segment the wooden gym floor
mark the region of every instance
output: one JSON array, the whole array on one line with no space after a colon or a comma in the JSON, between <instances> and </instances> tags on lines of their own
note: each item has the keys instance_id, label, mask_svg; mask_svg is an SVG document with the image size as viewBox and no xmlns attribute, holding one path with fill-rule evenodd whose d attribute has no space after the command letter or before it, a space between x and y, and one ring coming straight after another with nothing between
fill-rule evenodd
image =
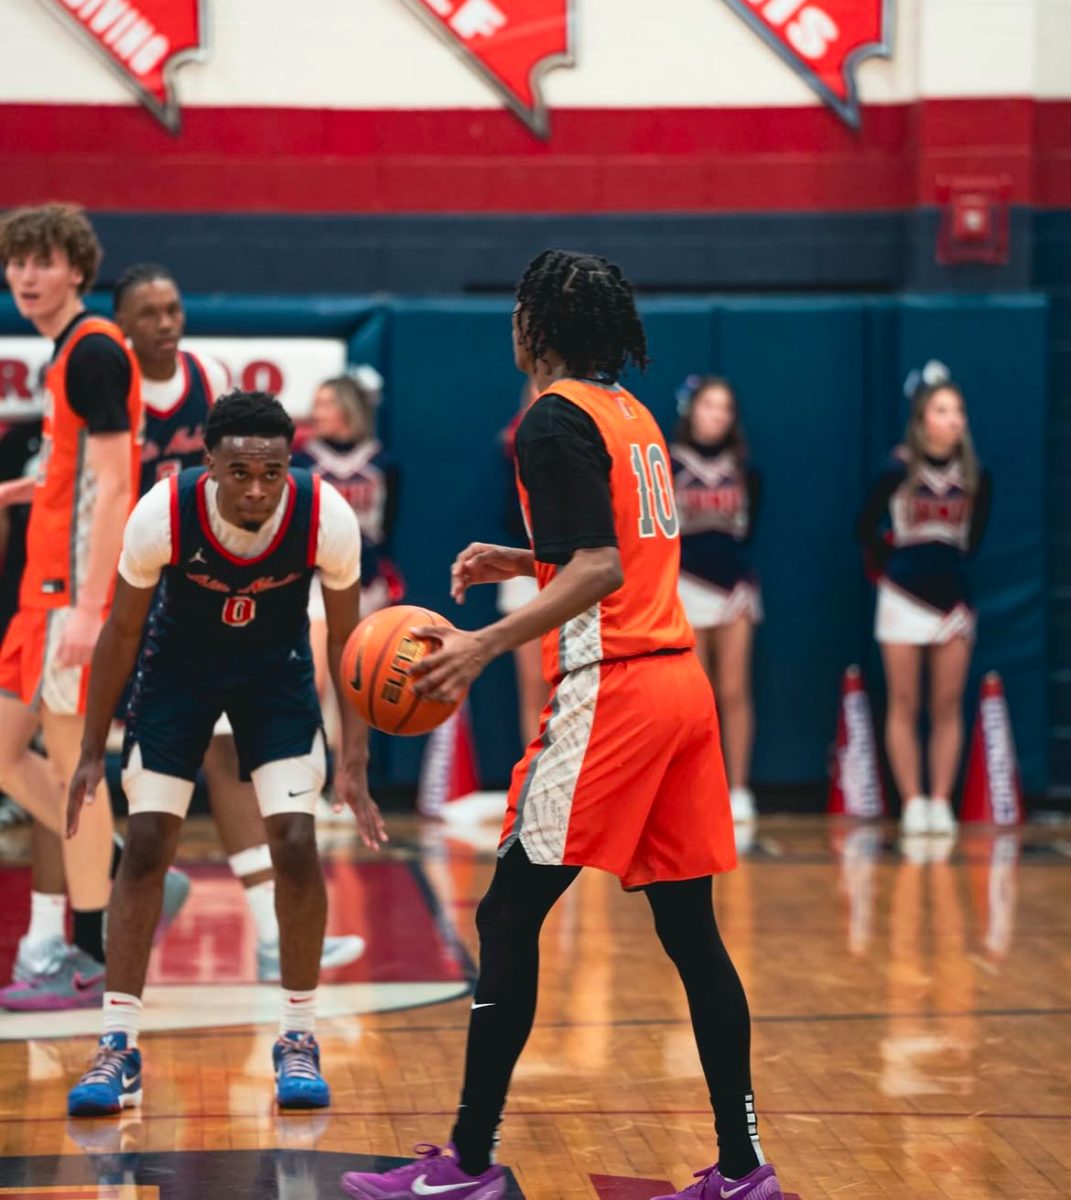
<instances>
[{"instance_id":1,"label":"wooden gym floor","mask_svg":"<svg viewBox=\"0 0 1071 1200\"><path fill-rule=\"evenodd\" d=\"M928 841L901 847L894 828L786 818L765 821L741 868L715 885L720 922L748 989L754 1020L754 1073L764 1146L788 1190L805 1200L1020 1200L1071 1195L1071 828L1031 828L1020 834L968 830L953 849ZM196 819L186 831L182 855L194 878L190 901L153 959L144 1107L117 1120L67 1123L63 1101L91 1046L98 1013L0 1016L0 1197L218 1200L250 1196L300 1200L338 1196L337 1175L347 1166L405 1156L414 1142L446 1139L458 1090L474 944L473 911L494 867L492 848L446 829L398 819L391 848L379 861L354 849L348 829L323 831L332 903L331 932L361 931L370 942L363 960L325 978L319 1035L335 1105L315 1117L277 1116L271 1102L270 1049L274 1033L274 988L256 985L250 929L238 886L223 869L211 827ZM681 989L653 939L646 903L596 872L586 872L551 916L543 935L542 986L535 1032L516 1073L500 1154L514 1172L513 1196L537 1200L644 1200L668 1180L679 1188L715 1157L710 1119ZM0 965L6 972L27 905L26 833L0 834Z\"/></svg>"}]
</instances>

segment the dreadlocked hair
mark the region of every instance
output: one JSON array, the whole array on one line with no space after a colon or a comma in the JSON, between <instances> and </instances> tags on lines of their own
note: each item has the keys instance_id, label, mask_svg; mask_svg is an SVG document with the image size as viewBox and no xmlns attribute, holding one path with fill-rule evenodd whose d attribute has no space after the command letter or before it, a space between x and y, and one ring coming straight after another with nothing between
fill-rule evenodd
<instances>
[{"instance_id":1,"label":"dreadlocked hair","mask_svg":"<svg viewBox=\"0 0 1071 1200\"><path fill-rule=\"evenodd\" d=\"M211 407L205 424L204 441L207 450L213 451L223 438L228 436L269 438L282 437L291 445L295 431L294 423L279 400L269 393L236 389L219 398Z\"/></svg>"},{"instance_id":2,"label":"dreadlocked hair","mask_svg":"<svg viewBox=\"0 0 1071 1200\"><path fill-rule=\"evenodd\" d=\"M530 262L519 284L516 295L522 339L535 361L541 360L549 349L559 354L571 375L605 374L616 379L630 363L642 372L648 364L646 336L635 305L634 291L618 266L597 255L548 249Z\"/></svg>"}]
</instances>

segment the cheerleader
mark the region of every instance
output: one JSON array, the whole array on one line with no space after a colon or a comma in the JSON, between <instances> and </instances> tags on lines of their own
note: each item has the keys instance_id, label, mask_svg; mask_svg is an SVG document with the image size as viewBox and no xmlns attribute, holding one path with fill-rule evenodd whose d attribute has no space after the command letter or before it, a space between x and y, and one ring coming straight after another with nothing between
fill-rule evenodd
<instances>
[{"instance_id":1,"label":"cheerleader","mask_svg":"<svg viewBox=\"0 0 1071 1200\"><path fill-rule=\"evenodd\" d=\"M760 475L749 465L747 444L732 385L717 376L689 376L679 396L680 421L670 448L681 533L680 596L697 638L697 651L714 688L721 723L733 816L736 823L752 823L757 809L748 783L754 726L751 687L751 658L754 626L762 620L761 592L749 557L759 499Z\"/></svg>"},{"instance_id":2,"label":"cheerleader","mask_svg":"<svg viewBox=\"0 0 1071 1200\"><path fill-rule=\"evenodd\" d=\"M387 554L397 512L400 471L375 436L375 415L381 396L383 381L376 369L363 364L352 373L323 381L313 397L309 435L293 455L293 464L314 471L333 484L355 510L361 531L361 617L402 599L403 583ZM317 688L326 707L325 718L332 736L332 746L337 742L338 722L332 708L333 691L329 685L326 651L327 626L319 580L314 577L309 606L310 636L316 667Z\"/></svg>"},{"instance_id":3,"label":"cheerleader","mask_svg":"<svg viewBox=\"0 0 1071 1200\"><path fill-rule=\"evenodd\" d=\"M903 801L902 828L906 834L954 834L956 823L950 801L960 759L963 734L962 697L973 647L975 619L967 584L967 560L980 546L988 518L991 487L989 474L981 468L972 443L963 394L942 364L930 362L920 375L914 372L907 383L913 406L903 443L893 451L886 469L874 485L859 520L858 535L878 580L875 636L881 647L887 686L886 744L892 772ZM917 733L923 662L929 666L929 796L923 794L921 756Z\"/></svg>"}]
</instances>

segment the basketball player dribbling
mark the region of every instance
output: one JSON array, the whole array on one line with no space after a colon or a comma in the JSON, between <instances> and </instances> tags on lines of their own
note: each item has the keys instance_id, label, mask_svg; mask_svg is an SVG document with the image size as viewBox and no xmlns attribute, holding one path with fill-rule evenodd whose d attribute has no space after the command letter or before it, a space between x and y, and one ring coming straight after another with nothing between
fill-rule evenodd
<instances>
[{"instance_id":1,"label":"basketball player dribbling","mask_svg":"<svg viewBox=\"0 0 1071 1200\"><path fill-rule=\"evenodd\" d=\"M517 431L518 485L533 550L471 544L452 567L452 594L460 603L470 585L535 574L542 590L529 604L478 632L416 630L442 644L418 666L418 692L437 699L455 698L497 656L539 635L543 638L544 670L554 689L539 735L515 769L494 879L476 914L482 954L470 1021L463 1090L449 1148L424 1145L419 1160L384 1174L345 1174L342 1189L357 1200L398 1200L447 1193L471 1200L495 1200L505 1193L505 1173L492 1159L511 1075L532 1027L536 1005L539 931L549 911L586 865L606 870L648 897L660 942L676 966L687 993L693 1028L715 1116L719 1160L676 1196L693 1200L782 1200L782 1190L759 1145L750 1074L750 1021L745 993L717 929L712 902L712 876L736 865L733 829L713 693L693 650L694 638L678 597L679 531L666 444L650 412L616 381L627 365L646 366L646 340L630 286L617 267L596 256L546 251L529 264L519 286L513 321L514 359L540 391Z\"/></svg>"},{"instance_id":2,"label":"basketball player dribbling","mask_svg":"<svg viewBox=\"0 0 1071 1200\"><path fill-rule=\"evenodd\" d=\"M275 876L281 959L281 1032L272 1052L280 1107L322 1108L331 1100L314 1035L316 995L326 915L326 893L315 837L313 814L325 776L325 751L308 634L307 599L313 569L321 572L329 635L329 662L338 689L341 652L359 617L360 536L354 512L335 490L304 470L288 470L294 425L278 400L264 393L235 391L215 401L205 422L206 469L191 469L158 483L140 500L125 528L114 604L94 654L82 754L70 786L68 829L76 833L82 808L103 776L105 740L123 685L139 662L127 721L123 783L130 810L129 833L110 902L102 1035L91 1068L68 1095L71 1116L101 1115L139 1104L142 1096L141 1057L137 1045L143 990L164 875L173 859L201 760L222 711L230 717L243 776L252 779L268 835ZM385 839L381 816L367 789L367 730L341 698L344 752L335 779L336 795L354 808L359 836L374 849ZM152 609L162 577L165 598Z\"/></svg>"}]
</instances>

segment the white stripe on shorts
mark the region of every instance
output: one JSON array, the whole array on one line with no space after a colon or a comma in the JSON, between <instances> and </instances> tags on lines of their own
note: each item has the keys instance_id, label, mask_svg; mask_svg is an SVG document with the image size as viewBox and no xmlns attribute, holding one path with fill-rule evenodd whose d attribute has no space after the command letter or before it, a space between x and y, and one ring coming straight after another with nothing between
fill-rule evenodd
<instances>
[{"instance_id":1,"label":"white stripe on shorts","mask_svg":"<svg viewBox=\"0 0 1071 1200\"><path fill-rule=\"evenodd\" d=\"M559 865L563 862L574 797L594 722L600 682L600 665L594 664L566 674L556 689L552 712L544 732L544 746L533 761L518 799L515 829L503 850L518 837L530 861L542 865Z\"/></svg>"}]
</instances>

